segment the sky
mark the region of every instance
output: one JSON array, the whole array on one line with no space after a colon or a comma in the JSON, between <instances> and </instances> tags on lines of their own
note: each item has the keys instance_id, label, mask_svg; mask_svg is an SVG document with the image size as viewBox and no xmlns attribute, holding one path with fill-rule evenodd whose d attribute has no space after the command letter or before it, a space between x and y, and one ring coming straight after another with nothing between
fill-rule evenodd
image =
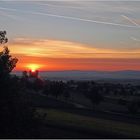
<instances>
[{"instance_id":1,"label":"sky","mask_svg":"<svg viewBox=\"0 0 140 140\"><path fill-rule=\"evenodd\" d=\"M34 69L54 71L57 70L98 70L103 71L126 70L140 70L140 5L140 1L83 1L47 1L48 0L42 1L37 0L33 1L14 1L0 0L0 30L6 30L9 41L7 44L13 56L19 59L15 70L23 70Z\"/></svg>"}]
</instances>

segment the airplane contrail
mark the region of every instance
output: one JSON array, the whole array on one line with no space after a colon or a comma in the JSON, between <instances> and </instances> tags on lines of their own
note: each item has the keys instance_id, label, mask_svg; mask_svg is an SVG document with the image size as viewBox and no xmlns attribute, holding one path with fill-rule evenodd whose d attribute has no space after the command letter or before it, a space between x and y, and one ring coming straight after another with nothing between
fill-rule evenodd
<instances>
[{"instance_id":1,"label":"airplane contrail","mask_svg":"<svg viewBox=\"0 0 140 140\"><path fill-rule=\"evenodd\" d=\"M0 10L0 14L3 16L9 17L10 18L14 20L23 20L23 19L14 15L12 15L8 13L1 11Z\"/></svg>"},{"instance_id":2,"label":"airplane contrail","mask_svg":"<svg viewBox=\"0 0 140 140\"><path fill-rule=\"evenodd\" d=\"M121 24L110 22L106 22L94 20L81 18L77 17L66 16L53 14L44 13L38 12L34 12L31 14L36 14L49 16L54 17L68 19L74 20L78 20L88 22L96 23L108 25L112 25L116 26L125 27L135 28L139 26L133 26L129 25Z\"/></svg>"},{"instance_id":3,"label":"airplane contrail","mask_svg":"<svg viewBox=\"0 0 140 140\"><path fill-rule=\"evenodd\" d=\"M61 9L61 7L65 8L78 9L83 9L83 7L68 6L58 5L57 5L45 3L38 3L38 2L35 4L44 6L47 5L45 6L56 7L60 7Z\"/></svg>"},{"instance_id":4,"label":"airplane contrail","mask_svg":"<svg viewBox=\"0 0 140 140\"><path fill-rule=\"evenodd\" d=\"M38 2L35 4L43 6L55 7L62 8L60 7L64 8L68 9L67 8L71 9L75 9L85 11L84 7L79 7L71 6L57 5L45 3L40 3ZM106 17L98 16L94 16L95 17L100 18L109 19ZM86 8L87 8L87 7L86 6Z\"/></svg>"},{"instance_id":5,"label":"airplane contrail","mask_svg":"<svg viewBox=\"0 0 140 140\"><path fill-rule=\"evenodd\" d=\"M86 22L95 23L107 25L120 26L121 27L136 28L140 28L140 26L136 26L123 24L116 23L110 22L97 21L97 20L88 19L76 17L67 16L54 14L46 13L39 12L27 11L23 11L15 9L7 8L0 7L0 9L5 10L19 12L30 14L38 15L47 16L59 18L68 19L82 21Z\"/></svg>"},{"instance_id":6,"label":"airplane contrail","mask_svg":"<svg viewBox=\"0 0 140 140\"><path fill-rule=\"evenodd\" d=\"M121 15L122 17L126 19L133 24L137 26L140 26L139 24L138 24L134 21L128 17L124 15Z\"/></svg>"},{"instance_id":7,"label":"airplane contrail","mask_svg":"<svg viewBox=\"0 0 140 140\"><path fill-rule=\"evenodd\" d=\"M140 42L140 39L138 39L132 36L133 37L130 37L132 40Z\"/></svg>"}]
</instances>

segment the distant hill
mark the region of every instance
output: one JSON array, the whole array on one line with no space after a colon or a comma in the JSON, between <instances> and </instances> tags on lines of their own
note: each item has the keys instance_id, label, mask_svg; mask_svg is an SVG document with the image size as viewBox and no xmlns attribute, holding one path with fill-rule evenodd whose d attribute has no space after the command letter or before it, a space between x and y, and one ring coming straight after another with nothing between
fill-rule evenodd
<instances>
[{"instance_id":1,"label":"distant hill","mask_svg":"<svg viewBox=\"0 0 140 140\"><path fill-rule=\"evenodd\" d=\"M129 70L119 71L86 71L74 70L70 71L72 70L68 71L42 71L39 73L40 77L44 78L44 79L48 78L46 79L55 80L98 80L105 79L107 80L111 79L109 80L117 79L115 80L119 79L123 79L128 80L128 79L130 80L131 79L140 80L140 71ZM23 73L19 71L16 71L12 73L15 74L19 76L21 76L21 73Z\"/></svg>"}]
</instances>

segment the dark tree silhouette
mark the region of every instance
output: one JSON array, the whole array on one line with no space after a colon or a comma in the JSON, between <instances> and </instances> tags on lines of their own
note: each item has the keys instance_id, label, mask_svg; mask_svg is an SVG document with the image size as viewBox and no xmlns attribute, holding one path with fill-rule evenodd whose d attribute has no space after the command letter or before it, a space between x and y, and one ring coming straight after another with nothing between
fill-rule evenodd
<instances>
[{"instance_id":1,"label":"dark tree silhouette","mask_svg":"<svg viewBox=\"0 0 140 140\"><path fill-rule=\"evenodd\" d=\"M15 76L16 77L11 76L10 73L14 68L15 67L18 60L17 58L13 58L10 54L8 47L5 46L5 42L6 44L8 40L6 37L6 31L0 31L0 44L2 48L3 46L3 50L4 51L0 52L0 138L28 138L35 137L35 134L37 134L35 128L34 111L25 100L26 96L24 91L22 91L22 85L20 81L19 83L19 78Z\"/></svg>"},{"instance_id":2,"label":"dark tree silhouette","mask_svg":"<svg viewBox=\"0 0 140 140\"><path fill-rule=\"evenodd\" d=\"M129 113L134 114L136 114L137 113L139 109L138 102L134 100L133 100L129 102L127 106Z\"/></svg>"},{"instance_id":3,"label":"dark tree silhouette","mask_svg":"<svg viewBox=\"0 0 140 140\"><path fill-rule=\"evenodd\" d=\"M85 94L87 98L89 98L93 105L93 110L95 106L96 105L100 104L100 102L104 100L104 98L102 94L100 92L100 88L102 88L96 85L95 85L93 86L92 86L90 90Z\"/></svg>"},{"instance_id":4,"label":"dark tree silhouette","mask_svg":"<svg viewBox=\"0 0 140 140\"><path fill-rule=\"evenodd\" d=\"M60 82L54 81L50 83L49 91L51 95L57 98L61 95L63 94L64 90L64 85L62 81Z\"/></svg>"},{"instance_id":5,"label":"dark tree silhouette","mask_svg":"<svg viewBox=\"0 0 140 140\"><path fill-rule=\"evenodd\" d=\"M5 76L9 74L14 68L15 67L18 60L17 58L12 58L10 54L8 53L10 52L7 46L6 48L4 45L4 49L0 54L0 77L3 76Z\"/></svg>"},{"instance_id":6,"label":"dark tree silhouette","mask_svg":"<svg viewBox=\"0 0 140 140\"><path fill-rule=\"evenodd\" d=\"M0 44L4 44L8 42L8 40L6 36L6 31L0 31Z\"/></svg>"},{"instance_id":7,"label":"dark tree silhouette","mask_svg":"<svg viewBox=\"0 0 140 140\"><path fill-rule=\"evenodd\" d=\"M0 52L0 76L1 78L7 76L14 68L15 67L18 60L17 58L13 58L10 54L10 52L8 48L8 47L5 46L5 42L6 44L8 40L6 37L6 31L0 31L0 43L3 48L3 50L4 51Z\"/></svg>"}]
</instances>

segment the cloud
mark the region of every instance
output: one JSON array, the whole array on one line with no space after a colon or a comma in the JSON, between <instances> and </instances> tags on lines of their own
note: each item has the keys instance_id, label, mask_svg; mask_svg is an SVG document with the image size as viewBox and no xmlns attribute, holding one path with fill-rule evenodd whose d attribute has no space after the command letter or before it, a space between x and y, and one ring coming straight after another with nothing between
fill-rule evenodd
<instances>
[{"instance_id":1,"label":"cloud","mask_svg":"<svg viewBox=\"0 0 140 140\"><path fill-rule=\"evenodd\" d=\"M122 27L133 28L140 28L139 26L134 26L130 25L122 24L111 22L106 22L95 20L83 18L76 17L70 16L60 15L48 13L42 12L27 11L25 11L14 9L8 8L0 7L1 10L6 10L16 12L23 12L24 13L37 15L48 16L53 17L66 19L70 20L74 20L86 22L100 24L109 25Z\"/></svg>"},{"instance_id":2,"label":"cloud","mask_svg":"<svg viewBox=\"0 0 140 140\"><path fill-rule=\"evenodd\" d=\"M37 57L48 58L140 58L140 49L134 50L136 51L128 50L123 50L123 51L118 49L118 50L103 48L98 48L98 46L94 45L81 44L81 43L58 40L44 39L39 39L21 38L17 38L15 39L9 43L11 50L12 53L15 54L20 55Z\"/></svg>"}]
</instances>

